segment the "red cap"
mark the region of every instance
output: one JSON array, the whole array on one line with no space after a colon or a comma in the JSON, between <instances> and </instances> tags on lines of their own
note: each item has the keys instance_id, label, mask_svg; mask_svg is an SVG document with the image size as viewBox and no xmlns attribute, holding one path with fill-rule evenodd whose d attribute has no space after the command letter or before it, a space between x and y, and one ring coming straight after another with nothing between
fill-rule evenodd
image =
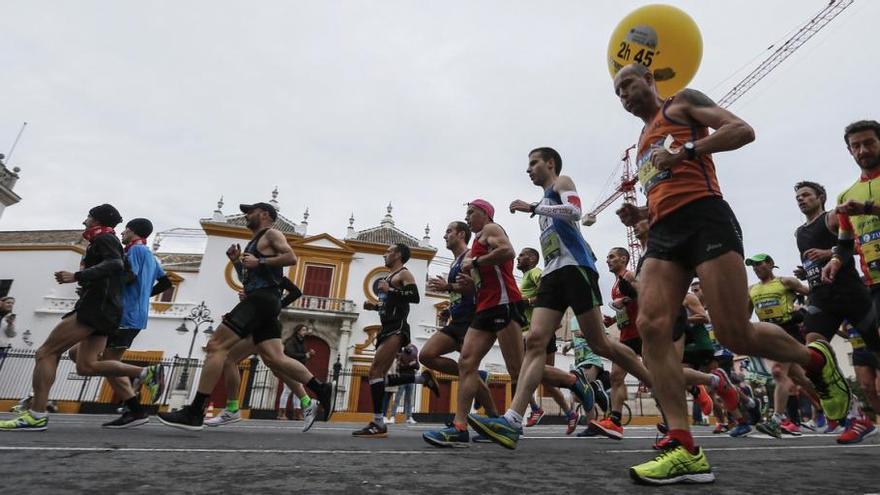
<instances>
[{"instance_id":1,"label":"red cap","mask_svg":"<svg viewBox=\"0 0 880 495\"><path fill-rule=\"evenodd\" d=\"M483 199L474 199L467 204L470 206L474 206L481 209L486 213L490 220L494 221L494 207L487 201Z\"/></svg>"}]
</instances>

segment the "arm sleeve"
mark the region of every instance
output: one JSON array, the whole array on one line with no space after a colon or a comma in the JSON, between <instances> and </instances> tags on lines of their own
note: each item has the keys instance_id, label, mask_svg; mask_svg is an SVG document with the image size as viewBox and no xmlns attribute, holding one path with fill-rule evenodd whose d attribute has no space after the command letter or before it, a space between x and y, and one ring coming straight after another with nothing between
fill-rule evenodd
<instances>
[{"instance_id":1,"label":"arm sleeve","mask_svg":"<svg viewBox=\"0 0 880 495\"><path fill-rule=\"evenodd\" d=\"M288 291L286 295L281 302L281 306L284 307L288 306L294 302L302 296L302 292L296 285L291 283L291 288L287 289Z\"/></svg>"},{"instance_id":2,"label":"arm sleeve","mask_svg":"<svg viewBox=\"0 0 880 495\"><path fill-rule=\"evenodd\" d=\"M124 267L121 250L112 245L109 236L100 236L93 241L93 245L101 256L102 261L91 267L75 273L75 280L79 282L86 282L106 278L123 271Z\"/></svg>"},{"instance_id":3,"label":"arm sleeve","mask_svg":"<svg viewBox=\"0 0 880 495\"><path fill-rule=\"evenodd\" d=\"M170 280L167 276L163 275L157 280L155 285L152 288L150 293L151 297L160 294L173 286Z\"/></svg>"},{"instance_id":4,"label":"arm sleeve","mask_svg":"<svg viewBox=\"0 0 880 495\"><path fill-rule=\"evenodd\" d=\"M417 285L413 284L407 284L402 288L397 291L400 296L404 298L408 303L416 304L420 302L420 298Z\"/></svg>"},{"instance_id":5,"label":"arm sleeve","mask_svg":"<svg viewBox=\"0 0 880 495\"><path fill-rule=\"evenodd\" d=\"M564 191L560 193L561 205L537 205L534 210L536 214L562 220L567 220L578 221L581 216L581 203L578 194L574 191Z\"/></svg>"},{"instance_id":6,"label":"arm sleeve","mask_svg":"<svg viewBox=\"0 0 880 495\"><path fill-rule=\"evenodd\" d=\"M855 251L854 228L848 215L842 213L837 215L839 220L838 237L838 244L833 250L835 255L839 257L844 267L853 262L853 258Z\"/></svg>"}]
</instances>

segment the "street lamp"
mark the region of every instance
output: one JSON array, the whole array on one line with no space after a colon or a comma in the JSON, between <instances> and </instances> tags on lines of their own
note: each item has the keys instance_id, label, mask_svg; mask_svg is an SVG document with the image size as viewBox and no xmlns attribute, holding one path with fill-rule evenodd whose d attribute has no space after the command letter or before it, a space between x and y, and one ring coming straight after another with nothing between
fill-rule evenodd
<instances>
[{"instance_id":1,"label":"street lamp","mask_svg":"<svg viewBox=\"0 0 880 495\"><path fill-rule=\"evenodd\" d=\"M214 330L212 324L214 320L210 317L211 312L206 306L204 300L197 306L191 309L190 316L184 317L180 325L175 331L184 334L190 331L186 325L186 321L191 321L196 325L192 332L192 338L187 358L187 362L177 386L177 390L186 390L189 377L189 371L194 344L197 335L201 326L207 322L208 326L202 333L209 335L213 334Z\"/></svg>"}]
</instances>

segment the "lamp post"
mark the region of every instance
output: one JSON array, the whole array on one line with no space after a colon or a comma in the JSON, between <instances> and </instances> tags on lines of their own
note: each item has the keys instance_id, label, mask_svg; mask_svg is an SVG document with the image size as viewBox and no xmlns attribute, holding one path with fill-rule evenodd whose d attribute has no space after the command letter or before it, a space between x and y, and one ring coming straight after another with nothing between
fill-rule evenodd
<instances>
[{"instance_id":1,"label":"lamp post","mask_svg":"<svg viewBox=\"0 0 880 495\"><path fill-rule=\"evenodd\" d=\"M187 358L187 362L181 375L179 382L177 386L177 390L186 390L189 377L189 371L194 344L197 335L201 326L207 322L208 326L202 333L210 336L214 332L212 324L214 320L210 317L211 312L206 306L204 300L200 304L192 309L189 316L185 317L178 328L176 329L179 333L184 334L191 331L186 326L186 321L191 321L196 325L192 332L192 337Z\"/></svg>"}]
</instances>

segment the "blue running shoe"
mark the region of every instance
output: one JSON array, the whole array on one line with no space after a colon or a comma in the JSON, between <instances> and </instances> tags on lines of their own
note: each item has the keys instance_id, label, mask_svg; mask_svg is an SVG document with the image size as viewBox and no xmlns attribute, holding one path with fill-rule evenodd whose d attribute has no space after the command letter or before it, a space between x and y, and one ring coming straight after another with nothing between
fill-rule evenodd
<instances>
[{"instance_id":1,"label":"blue running shoe","mask_svg":"<svg viewBox=\"0 0 880 495\"><path fill-rule=\"evenodd\" d=\"M574 370L569 372L574 375L576 379L575 383L568 388L576 395L581 402L584 411L592 411L595 402L593 389L583 375L580 369Z\"/></svg>"},{"instance_id":2,"label":"blue running shoe","mask_svg":"<svg viewBox=\"0 0 880 495\"><path fill-rule=\"evenodd\" d=\"M470 442L468 430L460 431L452 426L440 430L434 431L430 431L423 433L423 439L429 444L438 447L468 447Z\"/></svg>"},{"instance_id":3,"label":"blue running shoe","mask_svg":"<svg viewBox=\"0 0 880 495\"><path fill-rule=\"evenodd\" d=\"M504 417L491 418L470 414L467 419L470 426L476 430L480 434L487 436L494 442L508 449L515 449L519 438L522 433L522 429L513 427Z\"/></svg>"},{"instance_id":4,"label":"blue running shoe","mask_svg":"<svg viewBox=\"0 0 880 495\"><path fill-rule=\"evenodd\" d=\"M478 433L472 437L471 440L474 443L493 443L492 439L484 435Z\"/></svg>"},{"instance_id":5,"label":"blue running shoe","mask_svg":"<svg viewBox=\"0 0 880 495\"><path fill-rule=\"evenodd\" d=\"M729 432L729 436L736 438L740 437L744 437L748 435L752 431L752 427L746 423L739 423Z\"/></svg>"}]
</instances>

